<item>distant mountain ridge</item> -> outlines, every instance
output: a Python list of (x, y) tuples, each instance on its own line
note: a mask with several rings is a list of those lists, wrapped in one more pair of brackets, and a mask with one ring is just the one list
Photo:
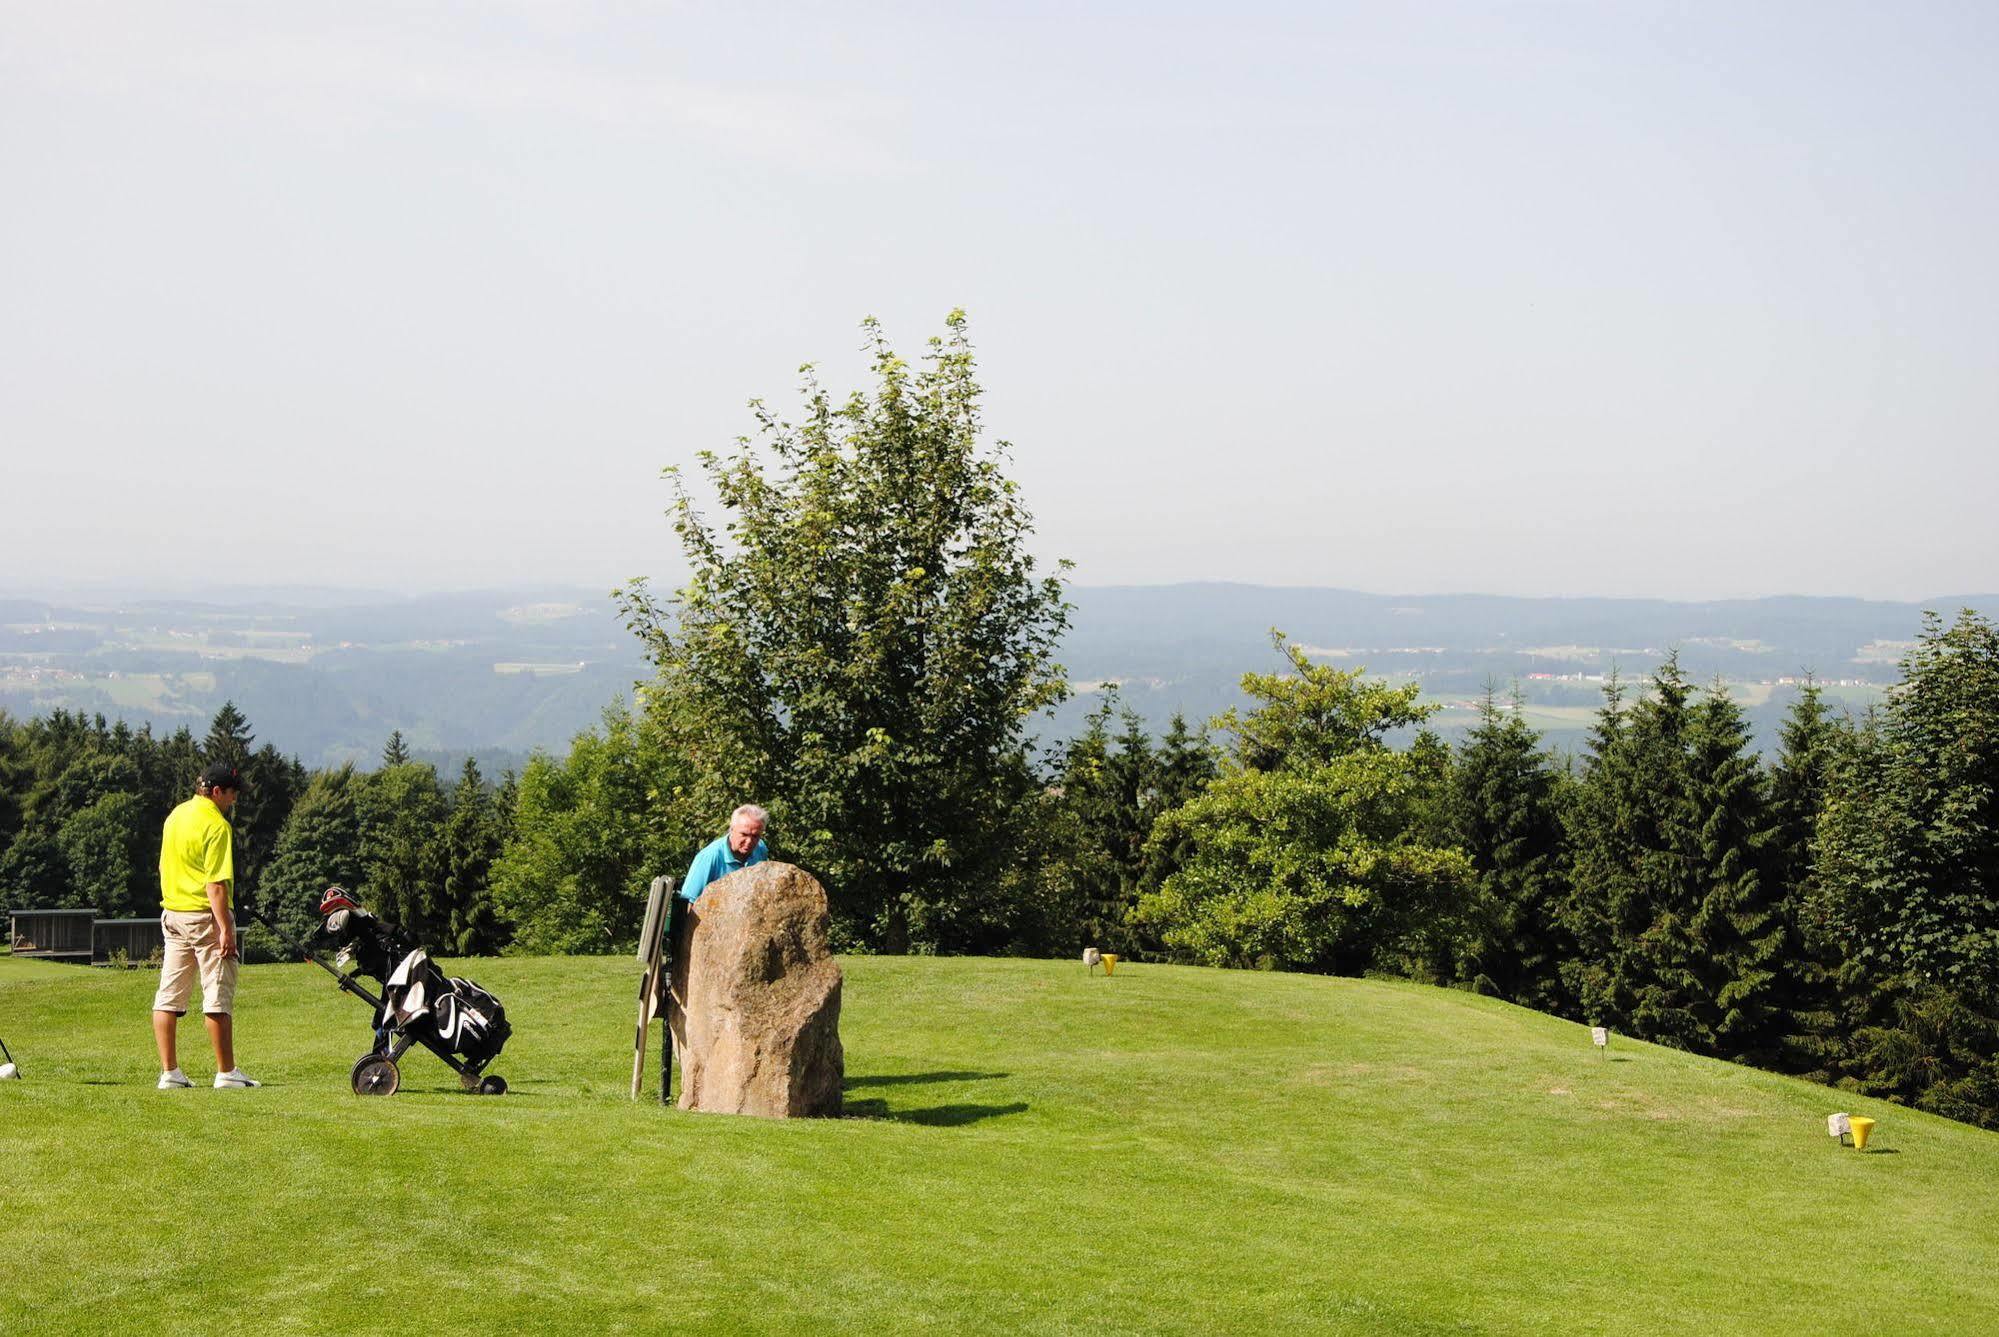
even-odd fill
[[(231, 599), (88, 596), (71, 600), (0, 598), (0, 707), (20, 716), (61, 706), (198, 732), (225, 698), (245, 709), (260, 737), (317, 765), (351, 758), (371, 765), (389, 731), (400, 728), (412, 747), (437, 753), (559, 751), (649, 669), (604, 589), (543, 587), (343, 600), (336, 591), (230, 591)], [(1851, 689), (1855, 702), (1899, 677), (1896, 661), (1918, 632), (1925, 607), (1951, 617), (1960, 606), (1999, 616), (1999, 595), (1968, 596), (1917, 603), (1803, 596), (1701, 602), (1473, 595), (1383, 595), (1336, 589), (1191, 582), (1187, 585), (1078, 587), (1061, 661), (1082, 690), (1044, 731), (1054, 738), (1073, 730), (1108, 683), (1157, 728), (1177, 709), (1197, 723), (1237, 700), (1241, 674), (1277, 666), (1268, 638), (1272, 627), (1334, 662), (1421, 681), (1427, 697), (1457, 708), (1438, 717), (1446, 732), (1463, 725), (1462, 705), (1488, 682), (1520, 685), (1552, 732), (1572, 727), (1594, 706), (1609, 671), (1640, 680), (1672, 650), (1691, 678), (1743, 684), (1752, 719), (1766, 733), (1787, 698), (1784, 680), (1807, 671)]]

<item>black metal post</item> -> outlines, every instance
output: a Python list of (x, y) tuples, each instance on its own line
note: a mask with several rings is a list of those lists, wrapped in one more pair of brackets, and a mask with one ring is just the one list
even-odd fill
[(664, 1106), (671, 1105), (671, 1085), (673, 1050), (673, 1038), (670, 1021), (670, 1010), (673, 982), (679, 955), (679, 943), (687, 902), (671, 891), (659, 984), (660, 1002), (658, 1010), (662, 1027), (660, 1070), (660, 1103)]

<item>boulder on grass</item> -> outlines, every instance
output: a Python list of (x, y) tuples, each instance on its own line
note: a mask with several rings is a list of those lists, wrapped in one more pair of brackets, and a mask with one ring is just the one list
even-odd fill
[(829, 912), (825, 891), (812, 876), (794, 865), (765, 861), (711, 883), (684, 915), (666, 1011), (683, 1067), (680, 1109), (783, 1117), (838, 1116), (842, 1108), (844, 1057), (838, 1031), (842, 975), (828, 944)]

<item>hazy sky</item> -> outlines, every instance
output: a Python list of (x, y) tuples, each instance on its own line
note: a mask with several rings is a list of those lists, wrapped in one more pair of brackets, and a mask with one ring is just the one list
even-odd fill
[(859, 382), (858, 320), (872, 312), (914, 353), (954, 305), (971, 312), (994, 434), (1011, 440), (1045, 555), (1073, 557), (1082, 584), (1222, 579), (1395, 591), (1722, 596), (1793, 592), (1916, 598), (1999, 589), (1999, 78), (1999, 4), (1646, 3), (732, 4), (0, 0), (0, 588), (191, 579), (428, 588), (677, 576), (659, 469), (749, 430), (748, 397), (787, 402), (806, 360), (837, 390)]

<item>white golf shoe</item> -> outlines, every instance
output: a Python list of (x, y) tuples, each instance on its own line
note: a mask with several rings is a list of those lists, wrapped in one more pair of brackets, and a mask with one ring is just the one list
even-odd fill
[(260, 1082), (252, 1079), (238, 1068), (227, 1072), (218, 1073), (215, 1077), (213, 1085), (217, 1089), (252, 1088), (261, 1086)]
[(157, 1089), (164, 1090), (184, 1089), (191, 1088), (192, 1083), (179, 1068), (162, 1073), (157, 1082)]

